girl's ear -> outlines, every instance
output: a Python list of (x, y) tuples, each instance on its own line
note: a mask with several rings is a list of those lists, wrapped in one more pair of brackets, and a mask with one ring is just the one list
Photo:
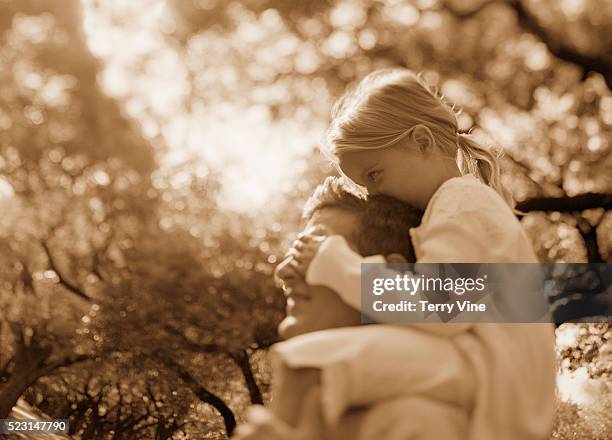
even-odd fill
[(418, 146), (421, 152), (426, 153), (432, 152), (436, 144), (434, 137), (431, 131), (426, 125), (419, 124), (414, 126), (410, 134), (410, 138), (413, 143)]

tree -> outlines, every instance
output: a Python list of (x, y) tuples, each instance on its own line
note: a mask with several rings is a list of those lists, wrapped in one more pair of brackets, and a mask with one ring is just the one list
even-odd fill
[[(69, 411), (78, 436), (149, 437), (170, 438), (182, 435), (225, 437), (248, 404), (265, 401), (269, 392), (265, 350), (275, 339), (275, 326), (283, 316), (284, 298), (271, 279), (272, 270), (300, 225), (299, 210), (312, 188), (331, 170), (317, 154), (315, 144), (326, 123), (333, 99), (364, 74), (379, 67), (402, 66), (417, 70), (439, 93), (460, 107), (459, 128), (505, 150), (505, 181), (517, 199), (522, 221), (542, 261), (605, 261), (610, 259), (610, 108), (610, 12), (603, 0), (583, 2), (465, 0), (431, 1), (234, 1), (164, 1), (158, 22), (146, 30), (149, 45), (132, 45), (134, 34), (122, 34), (124, 44), (103, 50), (95, 44), (130, 26), (136, 15), (151, 11), (133, 3), (66, 0), (25, 0), (0, 4), (0, 192), (10, 194), (0, 201), (0, 344), (0, 397), (5, 411), (21, 393), (53, 414)], [(271, 182), (265, 203), (237, 213), (223, 204), (231, 174), (258, 183), (274, 171), (261, 157), (280, 156), (289, 171)], [(562, 355), (592, 364), (595, 373), (610, 338), (585, 336), (578, 349)], [(226, 165), (214, 165), (224, 148), (237, 150)], [(590, 328), (588, 335), (607, 334)]]

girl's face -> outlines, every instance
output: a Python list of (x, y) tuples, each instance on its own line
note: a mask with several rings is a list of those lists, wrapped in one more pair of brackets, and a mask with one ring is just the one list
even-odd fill
[(347, 153), (341, 155), (339, 165), (343, 172), (354, 182), (366, 188), (369, 194), (382, 194), (393, 197), (421, 209), (425, 208), (432, 195), (443, 182), (458, 172), (455, 164), (454, 171), (448, 168), (450, 158), (437, 154), (429, 154), (421, 152), (416, 146), (399, 146), (377, 150), (366, 150)]

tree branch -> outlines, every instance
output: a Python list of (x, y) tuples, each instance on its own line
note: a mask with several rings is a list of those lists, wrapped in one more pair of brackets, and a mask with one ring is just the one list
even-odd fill
[(510, 7), (516, 12), (519, 22), (524, 29), (541, 39), (553, 55), (560, 59), (578, 66), (582, 68), (585, 73), (590, 71), (600, 73), (604, 78), (609, 88), (612, 88), (612, 64), (602, 57), (598, 57), (581, 54), (573, 48), (571, 48), (550, 36), (545, 28), (541, 25), (536, 16), (532, 14), (521, 0), (512, 0), (507, 2)]
[(88, 295), (80, 288), (76, 285), (72, 283), (63, 275), (56, 262), (49, 248), (48, 244), (46, 240), (41, 240), (41, 244), (47, 256), (51, 270), (53, 270), (57, 275), (59, 279), (59, 283), (72, 293), (85, 300), (88, 302), (93, 302), (93, 299)]
[(264, 404), (262, 394), (250, 364), (250, 360), (246, 350), (239, 350), (231, 351), (223, 348), (216, 344), (199, 344), (191, 341), (179, 330), (167, 323), (164, 327), (166, 331), (179, 337), (185, 345), (191, 351), (201, 353), (222, 353), (228, 356), (236, 365), (240, 370), (243, 376), (247, 388), (249, 392), (250, 399), (252, 404)]
[(215, 344), (200, 344), (192, 341), (182, 332), (171, 325), (167, 324), (163, 326), (167, 332), (179, 337), (188, 350), (196, 352), (207, 353), (217, 353), (215, 352), (225, 353), (228, 351), (223, 349), (219, 345)]
[(165, 353), (160, 353), (159, 358), (165, 365), (169, 369), (179, 376), (182, 381), (202, 402), (210, 404), (219, 412), (223, 419), (227, 435), (230, 437), (236, 426), (236, 420), (233, 412), (222, 399), (202, 386), (188, 370), (173, 360), (169, 354)]
[(102, 274), (102, 257), (105, 257), (115, 237), (115, 232), (113, 228), (109, 234), (109, 235), (102, 246), (98, 248), (92, 245), (93, 253), (92, 267), (91, 269), (92, 273), (102, 281), (106, 282), (110, 281)]
[(246, 350), (238, 350), (229, 354), (229, 355), (239, 368), (242, 373), (248, 390), (251, 403), (254, 404), (263, 405), (264, 403), (262, 394), (258, 384), (257, 383), (254, 373), (251, 367), (249, 355)]
[(607, 210), (612, 209), (612, 194), (606, 193), (588, 193), (575, 196), (553, 197), (537, 197), (528, 199), (516, 204), (516, 209), (523, 212), (532, 212), (536, 211), (553, 212), (563, 212), (565, 213), (578, 212), (589, 209), (600, 208)]
[(478, 7), (468, 10), (460, 10), (455, 7), (452, 3), (452, 1), (447, 1), (443, 4), (443, 8), (449, 12), (455, 17), (462, 20), (469, 19), (477, 15), (482, 11), (492, 4), (498, 2), (494, 0), (490, 1), (482, 2)]
[(518, 0), (508, 0), (504, 1), (496, 0), (484, 2), (477, 7), (471, 10), (463, 11), (456, 8), (448, 1), (443, 4), (443, 8), (459, 19), (468, 19), (474, 17), (487, 7), (495, 3), (504, 4), (513, 9), (517, 16), (518, 22), (521, 28), (539, 38), (547, 47), (552, 54), (559, 59), (575, 65), (581, 68), (585, 74), (589, 72), (595, 72), (601, 74), (606, 82), (608, 88), (612, 89), (612, 63), (604, 57), (593, 56), (580, 53), (576, 49), (565, 44), (551, 36), (545, 28), (538, 20), (536, 16), (529, 11), (522, 1)]
[(44, 368), (43, 373), (41, 376), (45, 376), (51, 373), (57, 369), (66, 367), (82, 362), (94, 359), (97, 356), (93, 355), (80, 354), (82, 355), (75, 355), (67, 356), (61, 359), (47, 364)]
[(9, 373), (9, 369), (14, 359), (14, 355), (13, 357), (9, 358), (4, 365), (0, 365), (0, 384), (7, 380), (10, 374)]
[(517, 203), (516, 209), (525, 213), (538, 211), (547, 212), (555, 212), (572, 213), (577, 214), (577, 228), (583, 240), (587, 254), (588, 262), (593, 263), (605, 262), (599, 247), (597, 236), (597, 227), (602, 221), (604, 214), (601, 215), (594, 225), (591, 225), (589, 221), (580, 214), (581, 211), (598, 208), (602, 208), (606, 211), (612, 209), (612, 194), (585, 193), (577, 196), (551, 197), (539, 197), (528, 199), (522, 202)]
[(589, 221), (583, 217), (578, 218), (578, 230), (584, 242), (587, 253), (587, 258), (589, 263), (601, 263), (605, 262), (601, 254), (597, 238), (597, 226), (591, 225)]

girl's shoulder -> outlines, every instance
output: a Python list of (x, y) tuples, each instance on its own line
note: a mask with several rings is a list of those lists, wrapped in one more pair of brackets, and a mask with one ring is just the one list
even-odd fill
[(425, 215), (440, 215), (447, 214), (455, 216), (465, 213), (478, 214), (479, 212), (485, 214), (495, 212), (500, 214), (513, 216), (512, 211), (502, 197), (492, 188), (484, 184), (471, 174), (468, 174), (463, 176), (449, 179), (441, 185), (431, 199), (427, 207)]

